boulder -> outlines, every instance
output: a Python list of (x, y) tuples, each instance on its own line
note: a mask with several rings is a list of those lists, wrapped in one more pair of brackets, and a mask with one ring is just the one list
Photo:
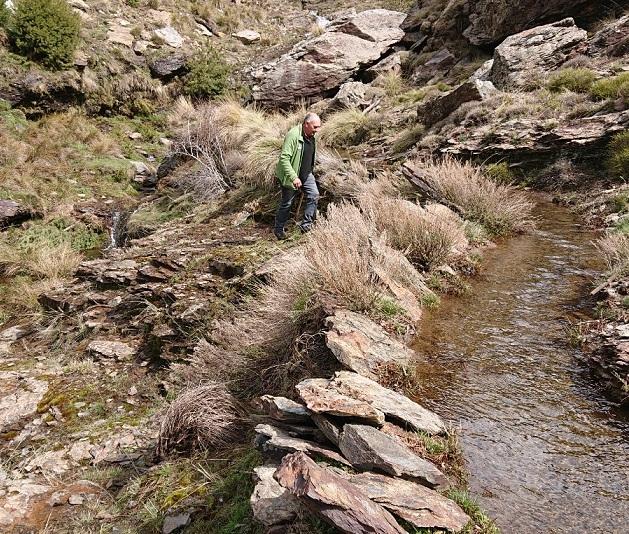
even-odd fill
[(319, 36), (309, 38), (296, 45), (292, 50), (275, 61), (254, 70), (251, 75), (254, 81), (253, 94), (254, 100), (275, 105), (288, 105), (297, 100), (314, 101), (326, 96), (362, 69), (378, 60), (396, 43), (401, 39), (404, 33), (399, 27), (405, 16), (403, 13), (381, 9), (375, 9), (342, 17), (331, 24), (328, 31)]
[(120, 360), (128, 360), (135, 356), (137, 350), (133, 347), (126, 343), (118, 341), (100, 340), (95, 340), (90, 342), (87, 348), (87, 352), (92, 356), (106, 358), (114, 358)]
[(243, 30), (236, 33), (233, 33), (232, 36), (244, 44), (248, 45), (253, 44), (261, 40), (261, 36), (258, 32), (251, 30)]
[(271, 457), (280, 458), (289, 453), (300, 451), (311, 454), (320, 455), (345, 465), (350, 465), (348, 461), (335, 451), (319, 445), (313, 442), (299, 438), (293, 437), (287, 432), (275, 426), (264, 424), (260, 424), (255, 427), (256, 437), (254, 442), (256, 447), (263, 452), (269, 454)]
[[(335, 409), (336, 407), (359, 406), (364, 419), (373, 420), (372, 413), (378, 414), (375, 420), (376, 424), (384, 420), (382, 414), (406, 427), (436, 435), (445, 431), (445, 425), (440, 417), (403, 395), (388, 389), (369, 379), (353, 372), (342, 371), (336, 373), (332, 379), (318, 379), (313, 385), (311, 381), (306, 380), (296, 386), (300, 396), (311, 410), (317, 413), (352, 417), (352, 413), (348, 414), (342, 409)], [(373, 412), (368, 411), (364, 405), (370, 406)], [(316, 395), (322, 395), (319, 400)]]
[(308, 409), (315, 413), (318, 413), (349, 418), (356, 420), (360, 420), (370, 424), (381, 425), (384, 423), (384, 414), (367, 402), (345, 395), (334, 388), (331, 380), (325, 379), (306, 379), (295, 386), (300, 397), (305, 403)]
[(275, 420), (287, 423), (311, 423), (310, 411), (303, 405), (284, 397), (277, 397), (270, 395), (265, 395), (257, 399), (256, 405), (270, 417)]
[(337, 93), (331, 101), (328, 107), (329, 109), (356, 108), (363, 107), (366, 100), (366, 93), (368, 86), (361, 82), (351, 81), (342, 84)]
[(378, 76), (386, 74), (400, 74), (402, 70), (402, 65), (409, 53), (406, 51), (397, 51), (383, 59), (365, 71), (363, 78), (369, 81), (375, 80)]
[(456, 503), (435, 491), (413, 482), (369, 472), (351, 475), (347, 479), (363, 493), (372, 500), (381, 505), (394, 514), (418, 528), (431, 528), (446, 529), (453, 532), (458, 532), (463, 529), (470, 519)]
[(25, 419), (35, 414), (39, 404), (48, 390), (48, 383), (16, 372), (10, 372), (0, 371), (0, 434), (12, 431), (20, 430), (23, 426)]
[(129, 48), (133, 47), (134, 38), (131, 32), (131, 27), (125, 26), (118, 24), (114, 24), (108, 31), (107, 36), (107, 40), (112, 43), (120, 44)]
[(141, 189), (147, 189), (155, 187), (157, 180), (156, 171), (143, 162), (139, 161), (130, 161), (132, 174), (133, 174), (132, 179), (136, 186)]
[(339, 448), (347, 460), (356, 468), (362, 470), (374, 470), (386, 473), (393, 476), (413, 479), (422, 484), (431, 488), (444, 489), (450, 484), (441, 471), (430, 462), (418, 456), (396, 438), (386, 434), (371, 426), (363, 425), (346, 424), (340, 437)]
[(474, 45), (481, 45), (497, 43), (505, 37), (521, 31), (541, 21), (548, 21), (559, 16), (574, 15), (581, 15), (583, 7), (589, 4), (593, 6), (602, 3), (589, 0), (547, 0), (543, 2), (536, 0), (527, 0), (515, 2), (488, 0), (479, 0), (467, 3), (472, 7), (469, 16), (469, 26), (463, 31), (463, 35)]
[(135, 260), (129, 259), (122, 260), (106, 259), (99, 259), (82, 262), (76, 273), (78, 277), (103, 285), (109, 286), (128, 285), (136, 281), (138, 277), (138, 270), (140, 266)]
[(172, 55), (155, 59), (149, 62), (149, 67), (151, 74), (155, 77), (168, 80), (174, 77), (174, 76), (184, 74), (187, 69), (187, 59), (184, 55), (176, 53)]
[(400, 342), (392, 338), (381, 327), (365, 316), (348, 310), (338, 310), (333, 316), (326, 318), (325, 324), (328, 329), (326, 333), (326, 345), (343, 366), (355, 372), (372, 379), (377, 379), (378, 366), (391, 362), (402, 365), (406, 365), (412, 360), (414, 353)]
[(250, 503), (254, 518), (265, 526), (271, 526), (289, 522), (295, 519), (299, 508), (299, 502), (288, 490), (280, 485), (273, 477), (278, 466), (262, 466), (254, 469), (254, 481), (256, 485), (250, 498)]
[(511, 36), (505, 39), (494, 51), (494, 60), (490, 76), (491, 80), (498, 89), (505, 89), (524, 88), (544, 77), (548, 73), (566, 61), (570, 54), (575, 52), (580, 45), (584, 45), (587, 38), (587, 32), (577, 27), (571, 17), (554, 23), (536, 27)]
[(497, 91), (492, 82), (486, 81), (475, 80), (473, 81), (467, 81), (450, 91), (440, 94), (434, 98), (418, 106), (417, 111), (418, 120), (423, 123), (427, 128), (442, 120), (459, 108), (463, 103), (471, 101), (478, 101), (486, 99)]
[(625, 56), (629, 55), (629, 13), (617, 20), (607, 24), (590, 38), (588, 42), (588, 54), (594, 56), (600, 56), (613, 58)]
[(153, 34), (165, 42), (169, 46), (175, 48), (181, 47), (184, 41), (183, 37), (179, 33), (176, 29), (171, 26), (164, 26), (166, 27), (155, 29)]
[(286, 488), (312, 511), (343, 532), (351, 534), (401, 534), (405, 533), (390, 513), (381, 506), (368, 498), (353, 485), (338, 474), (331, 470), (318, 465), (302, 452), (285, 456), (274, 476), (281, 486)]
[(19, 224), (32, 217), (31, 211), (14, 201), (0, 199), (0, 230), (1, 230), (10, 226)]

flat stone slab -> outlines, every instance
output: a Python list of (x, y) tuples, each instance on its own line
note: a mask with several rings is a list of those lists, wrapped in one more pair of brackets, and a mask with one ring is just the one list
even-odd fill
[(315, 413), (320, 413), (337, 416), (352, 418), (380, 426), (384, 423), (384, 414), (365, 401), (345, 395), (331, 386), (332, 380), (316, 378), (318, 379), (306, 379), (295, 386), (300, 397), (305, 403), (308, 409)]
[(121, 360), (127, 360), (133, 357), (136, 353), (136, 349), (128, 344), (120, 341), (98, 340), (94, 340), (88, 345), (87, 350), (91, 355), (99, 357), (109, 358), (113, 358)]
[(445, 424), (439, 416), (403, 395), (382, 386), (376, 382), (353, 372), (341, 371), (336, 373), (332, 379), (313, 379), (303, 381), (296, 386), (297, 390), (309, 409), (316, 413), (352, 417), (363, 413), (362, 418), (376, 424), (382, 424), (385, 415), (390, 419), (404, 427), (409, 427), (414, 430), (423, 431), (430, 434), (437, 434), (445, 432)]
[(33, 415), (37, 412), (38, 404), (42, 400), (48, 389), (48, 383), (16, 372), (0, 372), (0, 433), (3, 433), (21, 429), (25, 419)]
[(291, 436), (285, 431), (272, 425), (260, 424), (255, 427), (256, 436), (255, 441), (255, 445), (258, 449), (276, 456), (282, 456), (288, 453), (300, 451), (308, 453), (318, 454), (347, 466), (351, 465), (346, 459), (336, 452), (311, 441)]
[(430, 462), (416, 455), (396, 438), (390, 436), (371, 426), (346, 424), (340, 438), (339, 447), (346, 459), (356, 468), (362, 470), (375, 470), (399, 477), (411, 478), (422, 484), (431, 488), (444, 489), (448, 487), (449, 483), (447, 479), (439, 469)]
[(250, 499), (250, 503), (254, 518), (261, 523), (267, 526), (271, 526), (289, 522), (295, 519), (299, 508), (299, 502), (288, 490), (280, 485), (273, 477), (278, 466), (261, 466), (254, 469), (254, 481), (256, 485)]
[(378, 366), (392, 362), (402, 365), (408, 364), (415, 354), (400, 342), (390, 337), (384, 329), (365, 316), (348, 310), (338, 310), (334, 315), (327, 318), (324, 323), (328, 329), (326, 333), (326, 343), (328, 347), (343, 366), (355, 372), (374, 380), (377, 378), (376, 373)]
[(310, 412), (305, 406), (285, 397), (277, 397), (270, 395), (264, 395), (255, 401), (256, 406), (273, 419), (279, 421), (287, 423), (311, 423)]
[(330, 469), (318, 465), (301, 451), (284, 457), (281, 465), (274, 476), (281, 486), (287, 489), (316, 514), (322, 517), (342, 532), (352, 534), (402, 534), (406, 532), (396, 521), (394, 517), (380, 505), (370, 499), (352, 484)]
[(418, 528), (433, 528), (446, 529), (453, 532), (459, 532), (470, 520), (469, 516), (453, 501), (435, 491), (410, 481), (369, 472), (349, 476), (348, 480), (372, 500), (380, 504), (395, 515), (407, 521)]

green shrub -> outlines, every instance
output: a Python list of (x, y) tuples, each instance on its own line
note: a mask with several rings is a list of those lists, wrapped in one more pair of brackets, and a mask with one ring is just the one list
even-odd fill
[(498, 163), (492, 163), (485, 166), (485, 174), (491, 179), (495, 182), (501, 184), (509, 184), (515, 181), (514, 175), (507, 162), (503, 161)]
[(547, 84), (547, 88), (553, 92), (560, 92), (564, 90), (568, 90), (578, 93), (588, 92), (595, 80), (596, 76), (594, 72), (586, 68), (565, 68), (552, 74)]
[(629, 102), (629, 72), (625, 72), (617, 76), (601, 79), (593, 83), (590, 92), (591, 95), (600, 100), (622, 98), (626, 104)]
[(629, 132), (622, 132), (615, 135), (609, 143), (608, 156), (608, 167), (611, 174), (615, 177), (629, 179)]
[(18, 52), (34, 60), (51, 69), (60, 69), (69, 65), (73, 58), (74, 51), (78, 42), (80, 25), (79, 18), (64, 0), (20, 0), (16, 3), (15, 11), (9, 26), (9, 35), (14, 46)]
[(0, 0), (0, 28), (3, 28), (7, 26), (10, 16), (11, 12), (10, 11), (7, 7), (5, 3), (5, 0)]
[(199, 97), (214, 97), (223, 94), (227, 88), (228, 84), (228, 79), (230, 71), (229, 67), (218, 54), (215, 50), (210, 49), (201, 57), (190, 64), (190, 71), (185, 81), (185, 90), (189, 95)]

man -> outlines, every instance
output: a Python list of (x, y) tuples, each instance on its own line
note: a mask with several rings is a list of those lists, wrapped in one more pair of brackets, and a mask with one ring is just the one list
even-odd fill
[(289, 216), (291, 206), (295, 196), (300, 189), (306, 196), (306, 203), (303, 221), (298, 225), (303, 232), (307, 232), (311, 229), (315, 219), (319, 193), (313, 172), (316, 154), (315, 134), (321, 129), (321, 120), (315, 113), (308, 113), (305, 117), (303, 123), (292, 128), (286, 135), (275, 173), (280, 183), (282, 191), (282, 199), (276, 215), (274, 233), (278, 239), (286, 239), (286, 234), (284, 228)]

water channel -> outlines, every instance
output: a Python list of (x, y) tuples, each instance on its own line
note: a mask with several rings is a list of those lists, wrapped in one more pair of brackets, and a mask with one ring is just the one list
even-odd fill
[(573, 214), (541, 197), (536, 197), (537, 231), (512, 239), (498, 247), (485, 252), (481, 272), (465, 296), (444, 299), (440, 307), (425, 317), (413, 347), (419, 354), (420, 393), (417, 400), (460, 427), (461, 440), (469, 471), (472, 492), (504, 533), (629, 533), (629, 414), (619, 412), (604, 396), (580, 358), (579, 350), (568, 343), (567, 329), (571, 322), (590, 315), (593, 303), (584, 297), (601, 268), (592, 244), (597, 235), (581, 226)]

